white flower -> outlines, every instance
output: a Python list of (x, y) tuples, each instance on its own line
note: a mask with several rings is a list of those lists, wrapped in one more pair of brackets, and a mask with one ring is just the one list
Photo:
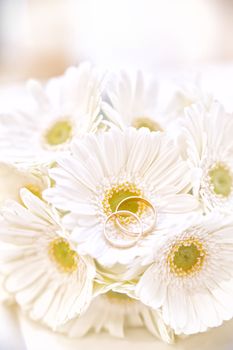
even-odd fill
[[(171, 140), (161, 133), (152, 133), (147, 129), (136, 130), (131, 127), (123, 131), (116, 129), (97, 135), (89, 135), (73, 144), (71, 156), (57, 160), (60, 166), (51, 170), (50, 176), (55, 180), (56, 185), (52, 188), (44, 191), (44, 197), (56, 207), (70, 212), (63, 221), (70, 229), (74, 228), (73, 237), (78, 243), (78, 249), (98, 259), (101, 264), (111, 266), (116, 263), (125, 264), (132, 260), (135, 256), (145, 254), (145, 249), (149, 248), (147, 241), (151, 239), (151, 234), (141, 238), (133, 247), (126, 249), (117, 248), (108, 242), (104, 234), (104, 225), (109, 215), (115, 211), (118, 204), (124, 199), (130, 196), (141, 196), (151, 201), (157, 214), (156, 229), (163, 227), (166, 223), (166, 215), (178, 213), (184, 213), (196, 209), (197, 203), (193, 196), (182, 193), (189, 184), (190, 178), (186, 163), (180, 159), (178, 151)], [(148, 209), (138, 203), (129, 203), (123, 208), (135, 214), (136, 212), (146, 222), (151, 216)], [(108, 228), (108, 233), (118, 239), (122, 239), (114, 224)], [(132, 221), (128, 222), (131, 230), (134, 225)]]
[(158, 90), (157, 83), (155, 82), (146, 83), (142, 74), (139, 70), (134, 80), (129, 77), (125, 72), (123, 72), (113, 80), (112, 85), (108, 87), (107, 93), (110, 103), (104, 102), (102, 104), (102, 109), (109, 120), (122, 129), (131, 126), (137, 128), (146, 127), (152, 131), (160, 131), (166, 129), (166, 119), (158, 110)]
[(156, 337), (163, 340), (168, 343), (172, 343), (174, 340), (174, 334), (172, 330), (163, 323), (160, 311), (154, 311), (136, 300), (131, 298), (125, 294), (114, 291), (110, 291), (101, 295), (100, 295), (94, 299), (85, 314), (80, 317), (73, 320), (62, 326), (61, 331), (71, 337), (81, 337), (93, 330), (97, 333), (104, 331), (109, 332), (112, 336), (124, 338), (126, 331), (131, 328), (146, 327), (150, 333), (151, 333)]
[(1, 249), (0, 266), (1, 273), (5, 275), (4, 283), (4, 287), (15, 299), (18, 304), (29, 313), (30, 317), (35, 320), (39, 320), (55, 329), (59, 325), (74, 317), (84, 311), (90, 302), (92, 297), (93, 281), (95, 270), (91, 259), (81, 256), (76, 253), (75, 248), (69, 240), (69, 236), (62, 228), (59, 223), (59, 219), (55, 213), (43, 202), (26, 189), (21, 189), (21, 196), (24, 206), (11, 200), (3, 209), (3, 215), (4, 221), (1, 223), (0, 232)]
[(20, 189), (24, 187), (31, 191), (32, 193), (42, 199), (42, 191), (50, 186), (50, 181), (47, 173), (47, 169), (41, 168), (32, 168), (26, 169), (22, 168), (18, 168), (12, 165), (5, 163), (0, 163), (0, 206), (2, 206), (6, 200), (11, 199), (17, 201), (21, 203), (20, 193)]
[(199, 105), (194, 106), (186, 111), (187, 114), (182, 123), (182, 133), (180, 138), (180, 142), (184, 158), (186, 158), (192, 171), (193, 189), (194, 195), (198, 196), (203, 200), (204, 210), (211, 210), (215, 208), (232, 211), (233, 207), (233, 137), (233, 116), (226, 114), (221, 106), (217, 103), (213, 103), (208, 113), (203, 106)]
[[(176, 119), (180, 117), (185, 117), (185, 110), (195, 104), (202, 104), (205, 109), (208, 110), (213, 102), (213, 96), (209, 93), (204, 90), (201, 81), (200, 76), (196, 76), (197, 79), (180, 81), (176, 86), (171, 89), (173, 89), (172, 96), (170, 99), (170, 101), (166, 92), (162, 98), (164, 106), (162, 109), (164, 115), (167, 115), (171, 121)], [(168, 90), (167, 85), (164, 90)]]
[(232, 318), (233, 314), (233, 301), (232, 297), (233, 289), (233, 271), (232, 267), (233, 261), (233, 221), (231, 217), (220, 216), (216, 213), (211, 213), (205, 217), (197, 218), (189, 218), (186, 223), (171, 227), (170, 234), (159, 248), (155, 246), (154, 255), (154, 261), (145, 272), (136, 287), (136, 296), (145, 304), (155, 309), (161, 308), (162, 312), (162, 316), (166, 324), (172, 327), (178, 335), (182, 333), (189, 334), (206, 331), (210, 327), (215, 327), (221, 325), (223, 321)]
[[(13, 301), (11, 296), (7, 292), (4, 287), (3, 285), (4, 283), (4, 276), (1, 272), (1, 268), (0, 271), (0, 303), (4, 302), (5, 304), (5, 302), (10, 303)], [(3, 220), (2, 216), (0, 214), (0, 225), (2, 224)]]
[(34, 163), (50, 162), (55, 160), (57, 155), (57, 151), (63, 151), (67, 149), (71, 140), (75, 136), (81, 136), (88, 132), (95, 132), (101, 119), (99, 115), (101, 97), (100, 92), (101, 76), (87, 63), (81, 65), (77, 68), (72, 67), (68, 69), (62, 77), (56, 78), (49, 81), (44, 91), (38, 82), (29, 82), (29, 88), (35, 100), (36, 108), (28, 110), (13, 113), (10, 115), (1, 115), (0, 120), (0, 146), (1, 152), (0, 159), (11, 162)]
[[(11, 199), (23, 204), (20, 195), (20, 191), (22, 188), (26, 188), (32, 192), (32, 193), (42, 199), (42, 191), (50, 186), (50, 181), (47, 173), (47, 169), (41, 168), (30, 168), (28, 169), (18, 168), (12, 165), (5, 163), (0, 163), (0, 207), (4, 205), (7, 200)], [(0, 274), (0, 299), (10, 302), (13, 298), (6, 291), (3, 286), (4, 278)], [(3, 219), (0, 215), (0, 224)]]

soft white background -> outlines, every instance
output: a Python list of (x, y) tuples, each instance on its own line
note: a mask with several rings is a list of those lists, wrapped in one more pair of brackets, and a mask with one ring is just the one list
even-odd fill
[[(233, 0), (227, 0), (48, 0), (0, 0), (0, 111), (7, 110), (12, 104), (12, 93), (16, 104), (24, 102), (20, 84), (23, 80), (30, 77), (44, 79), (57, 74), (61, 74), (67, 66), (87, 59), (109, 69), (125, 68), (129, 70), (140, 68), (164, 81), (177, 78), (202, 71), (204, 84), (223, 103), (229, 111), (233, 110)], [(145, 340), (145, 333), (138, 331), (131, 333), (126, 340), (115, 340), (105, 335), (88, 337), (76, 342), (57, 336), (22, 317), (18, 318), (16, 309), (12, 307), (0, 306), (0, 350), (77, 350), (100, 350), (149, 349), (168, 350), (172, 347), (156, 342), (150, 336)], [(233, 350), (233, 323), (230, 322), (218, 329), (180, 341), (174, 348), (178, 350)], [(12, 91), (11, 84), (18, 82)]]

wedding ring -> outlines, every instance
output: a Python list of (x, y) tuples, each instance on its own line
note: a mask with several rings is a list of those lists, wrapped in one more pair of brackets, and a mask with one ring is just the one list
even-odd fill
[[(153, 216), (153, 221), (149, 227), (144, 230), (143, 231), (143, 235), (146, 235), (152, 231), (155, 226), (157, 218), (157, 214), (155, 209), (152, 203), (148, 200), (142, 197), (136, 196), (130, 196), (126, 198), (125, 198), (117, 205), (116, 212), (120, 212), (121, 211), (120, 209), (121, 205), (126, 203), (128, 201), (135, 201), (143, 203), (152, 210)], [(121, 230), (129, 235), (134, 236), (138, 236), (139, 233), (134, 233), (123, 226), (118, 218), (117, 217), (116, 221)]]
[[(142, 223), (139, 217), (135, 214), (129, 211), (125, 210), (120, 210), (112, 213), (107, 217), (104, 226), (104, 236), (105, 238), (113, 247), (118, 248), (128, 248), (132, 247), (139, 241), (143, 234), (143, 228)], [(106, 226), (109, 221), (115, 217), (117, 219), (118, 216), (122, 216), (126, 215), (127, 213), (127, 216), (132, 216), (139, 224), (141, 228), (141, 230), (136, 234), (132, 235), (132, 232), (129, 231), (130, 235), (129, 235), (131, 239), (127, 241), (116, 239), (113, 238), (109, 236), (109, 230), (106, 230)], [(126, 230), (122, 230), (120, 226), (120, 230), (124, 233), (123, 237), (128, 237), (124, 234), (128, 232)], [(132, 240), (132, 237), (134, 237), (134, 240)]]

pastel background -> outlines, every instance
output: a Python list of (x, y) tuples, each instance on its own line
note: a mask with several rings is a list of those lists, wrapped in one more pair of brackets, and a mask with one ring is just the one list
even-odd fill
[[(213, 92), (229, 111), (233, 111), (233, 0), (83, 0), (0, 0), (0, 109), (7, 108), (12, 102), (12, 91), (14, 91), (16, 100), (21, 98), (21, 85), (28, 78), (46, 79), (52, 76), (62, 74), (67, 67), (85, 60), (89, 60), (105, 69), (114, 70), (123, 68), (130, 70), (141, 69), (147, 73), (152, 74), (160, 80), (173, 79), (202, 73), (204, 86)], [(79, 345), (63, 338), (56, 338), (52, 333), (34, 326), (22, 317), (17, 319), (17, 309), (0, 306), (0, 350), (37, 350), (46, 345), (46, 349), (57, 350), (82, 349), (107, 349), (113, 341), (109, 338), (93, 336), (82, 340)], [(209, 350), (229, 350), (233, 349), (232, 321), (222, 328), (203, 335), (193, 337), (178, 344), (174, 349), (179, 350), (194, 349)], [(133, 345), (135, 350), (152, 346), (159, 350), (171, 349), (171, 347), (160, 343), (153, 345), (152, 340), (144, 341), (142, 335), (131, 339), (136, 339)], [(117, 350), (120, 346), (131, 347), (131, 342), (117, 340), (111, 348)]]

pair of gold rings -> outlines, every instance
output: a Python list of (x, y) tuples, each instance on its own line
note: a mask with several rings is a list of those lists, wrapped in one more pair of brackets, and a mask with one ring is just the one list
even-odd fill
[[(104, 226), (104, 234), (105, 238), (109, 244), (116, 248), (129, 248), (135, 246), (140, 239), (150, 233), (154, 229), (156, 222), (157, 218), (157, 214), (155, 209), (152, 203), (148, 200), (142, 197), (136, 196), (131, 196), (123, 199), (117, 206), (116, 211), (110, 214), (106, 219)], [(153, 217), (149, 225), (145, 226), (139, 216), (131, 211), (127, 210), (122, 210), (120, 209), (123, 205), (126, 206), (127, 202), (139, 202), (151, 210)], [(123, 223), (122, 217), (129, 217), (141, 227), (135, 231), (126, 227)], [(112, 235), (112, 230), (107, 230), (107, 224), (113, 219), (114, 227), (114, 235)], [(116, 232), (116, 228), (118, 228), (118, 232)]]

